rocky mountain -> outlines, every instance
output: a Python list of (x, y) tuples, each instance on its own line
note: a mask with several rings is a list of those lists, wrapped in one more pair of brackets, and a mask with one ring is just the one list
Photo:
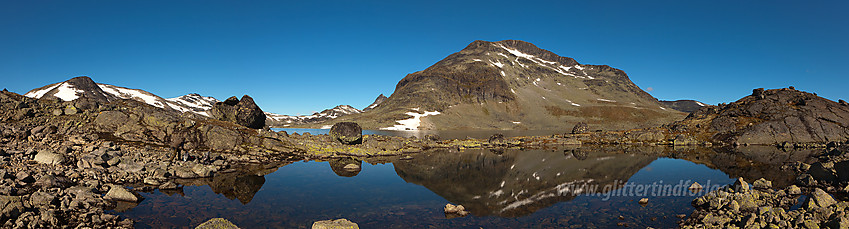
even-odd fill
[(145, 103), (160, 108), (174, 110), (181, 112), (188, 112), (208, 116), (207, 112), (218, 100), (212, 97), (207, 97), (196, 94), (189, 94), (175, 98), (165, 99), (146, 91), (138, 89), (133, 89), (106, 84), (99, 84), (94, 82), (91, 78), (84, 76), (80, 76), (65, 81), (44, 86), (27, 92), (24, 96), (37, 99), (45, 97), (52, 98), (58, 98), (64, 101), (71, 101), (80, 98), (86, 98), (101, 102), (108, 102), (123, 99), (130, 99)]
[(849, 104), (844, 101), (835, 102), (818, 96), (813, 93), (803, 92), (790, 88), (767, 90), (762, 88), (753, 90), (752, 94), (730, 104), (721, 104), (717, 106), (705, 106), (690, 114), (686, 119), (669, 125), (670, 129), (675, 132), (687, 133), (700, 141), (720, 142), (738, 145), (773, 145), (780, 144), (786, 147), (804, 147), (807, 143), (823, 144), (831, 142), (844, 142), (849, 140)]
[(363, 112), (371, 110), (377, 107), (387, 99), (387, 97), (382, 94), (380, 94), (375, 100), (374, 102), (362, 110)]
[(269, 126), (278, 127), (286, 127), (294, 125), (318, 123), (336, 119), (336, 118), (352, 114), (358, 114), (364, 112), (349, 105), (339, 105), (333, 108), (328, 109), (309, 115), (293, 116), (270, 113), (266, 112), (265, 114), (267, 118), (266, 122)]
[[(497, 42), (475, 41), (459, 52), (450, 55), (427, 69), (409, 74), (398, 83), (394, 93), (378, 106), (365, 113), (341, 117), (331, 122), (352, 121), (360, 123), (365, 129), (393, 129), (398, 130), (421, 129), (569, 129), (577, 122), (585, 122), (598, 129), (624, 129), (653, 126), (682, 119), (686, 114), (666, 107), (657, 100), (634, 84), (623, 71), (606, 65), (593, 65), (581, 64), (571, 58), (559, 56), (525, 41), (506, 40)], [(333, 123), (317, 123), (315, 127)]]
[(683, 112), (688, 113), (690, 113), (702, 107), (707, 105), (698, 101), (692, 100), (683, 100), (667, 101), (661, 100), (660, 102), (666, 107)]

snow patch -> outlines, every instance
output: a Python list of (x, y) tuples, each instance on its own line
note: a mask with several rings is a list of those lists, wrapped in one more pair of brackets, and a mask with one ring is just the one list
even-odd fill
[(324, 125), (319, 128), (321, 129), (331, 129), (332, 127), (332, 125)]
[(45, 89), (31, 92), (25, 94), (24, 96), (37, 99), (42, 97), (48, 92), (61, 85), (57, 83), (57, 84), (54, 85)]
[(161, 108), (164, 108), (165, 106), (159, 97), (146, 94), (140, 90), (124, 88), (111, 85), (101, 84), (97, 84), (103, 91), (123, 99), (132, 99), (137, 98), (148, 104)]
[(570, 103), (571, 105), (576, 106), (580, 106), (582, 105), (573, 102), (569, 100), (564, 100)]
[(66, 82), (61, 84), (58, 88), (58, 92), (53, 95), (65, 101), (71, 101), (76, 99), (80, 97), (76, 94), (79, 93), (84, 93), (82, 92), (84, 91), (73, 88), (74, 87)]
[(510, 121), (514, 124), (521, 124), (521, 122), (514, 121)]
[(596, 100), (607, 102), (615, 103), (616, 102), (615, 100), (611, 100), (599, 98)]
[(483, 61), (481, 59), (474, 59), (472, 60), (476, 62)]
[[(400, 124), (397, 124), (391, 127), (381, 128), (381, 130), (417, 130), (421, 123), (421, 118), (432, 115), (438, 115), (442, 113), (435, 111), (426, 111), (422, 114), (415, 112), (410, 112), (404, 113), (413, 117), (408, 119), (395, 121)], [(421, 109), (419, 108), (415, 108), (412, 110), (418, 111)]]
[(708, 106), (706, 104), (696, 101), (696, 103), (700, 106)]
[(502, 76), (506, 76), (505, 72), (503, 71), (500, 72)]

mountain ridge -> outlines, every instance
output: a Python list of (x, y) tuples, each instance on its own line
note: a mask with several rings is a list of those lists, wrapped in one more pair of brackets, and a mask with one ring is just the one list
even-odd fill
[(635, 85), (624, 71), (605, 65), (583, 65), (569, 57), (563, 57), (524, 41), (508, 40), (493, 42), (477, 40), (473, 42), (460, 51), (449, 55), (426, 69), (409, 74), (399, 81), (393, 94), (372, 111), (344, 117), (333, 121), (356, 121), (368, 129), (392, 128), (400, 123), (409, 123), (405, 129), (566, 129), (578, 122), (590, 122), (603, 129), (626, 129), (652, 126), (682, 119), (686, 114), (667, 108), (656, 99)]

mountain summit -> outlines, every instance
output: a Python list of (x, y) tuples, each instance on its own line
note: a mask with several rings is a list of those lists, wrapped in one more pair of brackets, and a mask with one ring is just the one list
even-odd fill
[(635, 85), (623, 71), (606, 65), (586, 65), (568, 57), (563, 57), (527, 42), (515, 40), (505, 40), (496, 42), (474, 41), (462, 50), (447, 57), (424, 70), (407, 75), (397, 85), (393, 94), (373, 110), (360, 114), (347, 116), (333, 121), (354, 120), (369, 129), (568, 129), (577, 122), (586, 122), (599, 129), (623, 129), (652, 126), (682, 119), (686, 114), (665, 107), (656, 99)]

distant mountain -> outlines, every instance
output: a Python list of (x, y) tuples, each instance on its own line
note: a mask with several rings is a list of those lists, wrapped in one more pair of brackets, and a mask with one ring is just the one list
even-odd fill
[(175, 98), (165, 99), (146, 91), (138, 89), (133, 89), (112, 85), (95, 83), (91, 78), (84, 76), (80, 76), (65, 81), (44, 86), (30, 91), (23, 95), (33, 98), (41, 98), (46, 96), (55, 97), (67, 101), (71, 101), (83, 97), (99, 101), (107, 102), (122, 99), (130, 99), (146, 103), (159, 108), (175, 110), (181, 112), (190, 112), (206, 116), (209, 116), (206, 111), (210, 109), (218, 100), (212, 97), (206, 97), (196, 94), (189, 94)]
[(387, 99), (387, 97), (382, 94), (380, 94), (375, 100), (374, 102), (367, 107), (362, 110), (363, 112), (371, 110), (377, 107)]
[[(653, 97), (635, 85), (623, 71), (606, 65), (582, 65), (572, 58), (562, 57), (524, 41), (506, 40), (497, 42), (475, 41), (459, 52), (452, 54), (425, 70), (409, 74), (398, 83), (394, 93), (378, 106), (365, 113), (341, 117), (330, 122), (353, 121), (368, 129), (569, 129), (577, 122), (588, 122), (593, 129), (625, 129), (654, 126), (682, 119), (686, 114), (666, 107)], [(328, 125), (333, 123), (318, 123), (312, 126)]]
[(690, 113), (697, 110), (702, 107), (707, 105), (698, 101), (692, 100), (685, 100), (665, 101), (661, 100), (660, 102), (665, 106), (682, 112)]
[(270, 113), (266, 112), (266, 121), (267, 125), (275, 127), (287, 127), (293, 125), (309, 124), (327, 121), (351, 114), (358, 114), (364, 112), (349, 105), (338, 105), (338, 106), (315, 113), (311, 115), (293, 116)]

